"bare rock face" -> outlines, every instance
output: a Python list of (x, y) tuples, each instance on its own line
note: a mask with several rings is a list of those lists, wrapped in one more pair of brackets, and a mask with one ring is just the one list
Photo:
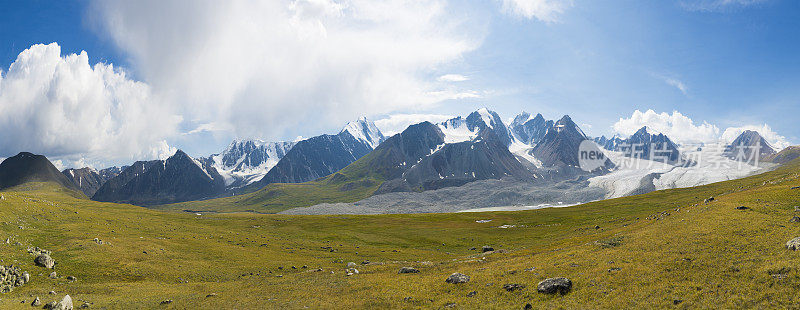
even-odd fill
[(54, 268), (55, 261), (47, 254), (40, 254), (35, 258), (34, 262), (37, 266), (44, 267), (50, 269)]
[(452, 273), (446, 280), (447, 283), (458, 284), (462, 283), (466, 283), (470, 281), (470, 277), (467, 275), (459, 273)]
[(538, 293), (552, 294), (559, 293), (563, 295), (568, 293), (571, 290), (572, 284), (570, 280), (562, 277), (556, 278), (550, 278), (542, 281), (538, 283), (537, 288)]

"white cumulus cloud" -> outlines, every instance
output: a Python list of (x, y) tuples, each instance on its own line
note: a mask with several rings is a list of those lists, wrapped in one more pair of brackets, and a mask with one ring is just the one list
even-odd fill
[(612, 126), (615, 132), (625, 137), (631, 135), (644, 126), (658, 132), (663, 133), (676, 143), (710, 143), (719, 142), (730, 143), (746, 130), (757, 131), (777, 151), (792, 145), (785, 137), (777, 133), (768, 124), (758, 125), (749, 125), (726, 128), (721, 135), (718, 127), (705, 121), (697, 125), (691, 118), (676, 111), (670, 114), (664, 112), (660, 113), (650, 110), (643, 112), (637, 110), (628, 118), (622, 118)]
[(463, 15), (452, 14), (448, 3), (443, 0), (402, 1), (398, 0), (379, 1), (365, 0), (220, 1), (100, 0), (93, 2), (92, 11), (98, 16), (94, 24), (128, 55), (135, 69), (156, 93), (163, 94), (192, 124), (184, 127), (203, 129), (198, 124), (215, 124), (215, 128), (230, 128), (234, 136), (257, 137), (269, 140), (317, 132), (351, 120), (360, 115), (380, 115), (404, 110), (431, 107), (443, 100), (477, 97), (474, 91), (448, 88), (436, 80), (438, 68), (461, 60), (464, 54), (477, 48), (483, 39), (484, 25), (470, 25)]
[(1, 156), (9, 156), (21, 151), (29, 151), (61, 159), (64, 165), (71, 161), (108, 162), (162, 157), (172, 150), (163, 140), (174, 133), (181, 119), (153, 95), (148, 85), (128, 78), (124, 72), (109, 65), (99, 63), (90, 66), (87, 53), (61, 55), (60, 45), (53, 43), (48, 45), (37, 44), (21, 52), (5, 73), (0, 72), (0, 133)]
[(387, 137), (401, 132), (411, 125), (427, 121), (436, 124), (452, 118), (454, 116), (437, 114), (394, 114), (381, 119), (374, 121), (376, 125), (381, 131)]
[(755, 131), (759, 133), (771, 146), (777, 150), (781, 150), (792, 145), (784, 136), (780, 135), (776, 132), (767, 124), (761, 125), (749, 125), (738, 127), (730, 127), (725, 130), (720, 139), (728, 143), (729, 143), (736, 139), (740, 134), (747, 130)]
[(560, 15), (568, 8), (572, 5), (572, 1), (564, 0), (502, 0), (502, 7), (503, 11), (510, 15), (522, 17), (529, 19), (537, 19), (541, 21), (549, 23), (558, 22)]
[(458, 82), (465, 81), (469, 80), (469, 77), (463, 75), (457, 74), (447, 74), (439, 77), (437, 80), (443, 82)]
[(628, 118), (621, 118), (612, 127), (615, 132), (624, 136), (630, 136), (638, 130), (645, 126), (658, 132), (663, 133), (676, 143), (695, 143), (716, 141), (719, 136), (719, 129), (715, 126), (706, 122), (699, 124), (695, 124), (693, 120), (677, 111), (673, 111), (671, 115), (665, 112), (660, 113), (650, 110), (643, 112), (637, 110)]

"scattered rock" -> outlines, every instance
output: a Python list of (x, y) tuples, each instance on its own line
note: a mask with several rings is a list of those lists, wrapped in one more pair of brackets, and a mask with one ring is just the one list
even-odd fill
[(673, 305), (677, 305), (683, 302), (683, 300), (678, 299), (674, 299), (676, 300), (673, 300)]
[(710, 197), (706, 199), (705, 198), (704, 203), (706, 203), (706, 204), (714, 201), (715, 199), (714, 197)]
[(41, 302), (39, 298), (40, 297), (36, 297), (32, 303), (30, 305), (34, 307), (38, 307), (41, 306)]
[(49, 274), (49, 278), (54, 279), (58, 278), (57, 277), (57, 273), (54, 271)]
[(27, 272), (23, 272), (20, 268), (13, 265), (8, 266), (4, 266), (0, 265), (0, 293), (7, 293), (12, 292), (15, 287), (19, 287), (25, 284), (30, 280), (30, 276)]
[(398, 273), (401, 274), (415, 273), (419, 273), (420, 272), (418, 269), (410, 267), (403, 267), (401, 268), (400, 268)]
[(207, 294), (206, 297), (207, 298), (211, 297), (215, 297), (218, 295), (215, 293), (209, 293), (211, 294)]
[(77, 278), (73, 276), (67, 276), (66, 279), (71, 282), (73, 282), (77, 280)]
[(796, 223), (800, 222), (800, 217), (798, 216), (794, 216), (788, 221), (791, 223)]
[(90, 308), (91, 305), (88, 302), (84, 302), (79, 308), (84, 309), (86, 309)]
[(452, 273), (446, 280), (447, 283), (457, 284), (461, 283), (465, 283), (470, 281), (470, 277), (464, 274), (458, 273)]
[(739, 206), (735, 208), (738, 210), (748, 210), (751, 208), (744, 206)]
[(164, 305), (169, 304), (173, 302), (172, 300), (165, 300), (161, 302), (160, 301), (160, 305)]
[(47, 294), (54, 295), (56, 295), (56, 292), (55, 291), (51, 291)]
[(786, 242), (786, 245), (787, 249), (795, 251), (798, 250), (800, 250), (800, 237), (796, 237), (796, 238), (790, 240)]
[(522, 289), (526, 287), (524, 284), (505, 284), (502, 288), (509, 292), (512, 292), (516, 290)]
[(561, 276), (556, 278), (550, 278), (542, 281), (538, 283), (537, 288), (537, 292), (548, 294), (552, 294), (559, 293), (563, 295), (568, 293), (571, 290), (572, 284), (570, 280)]
[(101, 245), (105, 244), (104, 243), (104, 241), (103, 241), (98, 238), (94, 238), (93, 240), (96, 244)]
[(468, 293), (467, 296), (468, 297), (475, 297), (473, 296), (477, 295), (478, 292), (476, 291), (472, 291)]
[(445, 306), (443, 307), (448, 308), (452, 308), (456, 306), (456, 303), (451, 303), (453, 302), (445, 304)]
[(599, 225), (598, 225), (597, 225), (594, 227), (596, 230), (601, 228), (600, 227)]
[(483, 246), (482, 248), (482, 252), (489, 252), (494, 251), (494, 248), (489, 246)]
[(37, 266), (44, 267), (50, 269), (54, 268), (55, 261), (47, 254), (40, 254), (35, 258), (34, 262)]
[(358, 265), (354, 262), (348, 262), (347, 265), (348, 268), (352, 268), (357, 266)]
[(60, 302), (52, 302), (48, 304), (49, 305), (44, 308), (48, 309), (55, 310), (72, 310), (73, 308), (73, 303), (71, 298), (69, 295), (65, 295)]

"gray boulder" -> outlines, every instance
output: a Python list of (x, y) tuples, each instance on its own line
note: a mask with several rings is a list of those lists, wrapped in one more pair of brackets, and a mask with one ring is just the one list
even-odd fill
[(47, 254), (41, 254), (36, 257), (34, 261), (37, 266), (44, 267), (50, 269), (54, 268), (55, 261)]
[(36, 307), (37, 307), (41, 306), (41, 302), (39, 298), (40, 297), (36, 297), (32, 303), (31, 302), (31, 306)]
[(401, 274), (415, 273), (419, 273), (420, 272), (418, 269), (410, 267), (401, 267), (398, 273)]
[(796, 237), (796, 238), (790, 240), (786, 242), (786, 245), (787, 249), (795, 251), (800, 249), (800, 237)]
[(446, 280), (447, 283), (458, 284), (462, 283), (466, 283), (470, 281), (470, 277), (464, 274), (458, 273), (452, 273)]
[(552, 294), (559, 293), (563, 295), (568, 293), (571, 290), (572, 284), (570, 280), (561, 276), (556, 278), (550, 278), (542, 281), (538, 283), (537, 288), (538, 293)]

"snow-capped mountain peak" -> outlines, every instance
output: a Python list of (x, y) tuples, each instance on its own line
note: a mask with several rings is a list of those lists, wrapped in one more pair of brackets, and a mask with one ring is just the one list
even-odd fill
[(484, 129), (492, 130), (506, 145), (510, 145), (513, 139), (509, 133), (508, 130), (498, 114), (485, 108), (481, 108), (464, 118), (460, 116), (443, 122), (437, 125), (445, 135), (445, 143), (455, 143), (474, 140), (478, 135)]
[(341, 130), (340, 134), (346, 132), (353, 136), (356, 139), (370, 146), (370, 148), (375, 149), (379, 144), (385, 140), (384, 136), (373, 122), (368, 120), (366, 117), (362, 117), (355, 121), (350, 122)]
[(262, 178), (296, 143), (294, 142), (267, 142), (256, 139), (236, 139), (230, 143), (222, 153), (212, 155), (200, 161), (208, 160), (210, 163), (224, 179), (226, 186), (231, 187), (238, 187), (250, 184)]

